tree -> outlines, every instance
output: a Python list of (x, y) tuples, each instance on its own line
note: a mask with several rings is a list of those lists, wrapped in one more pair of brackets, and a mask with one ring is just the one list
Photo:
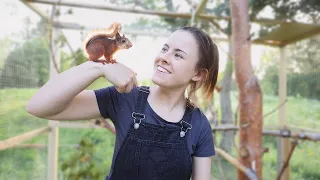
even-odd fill
[[(256, 170), (257, 179), (261, 179), (262, 175), (262, 158), (261, 154), (262, 144), (262, 93), (257, 78), (254, 76), (252, 68), (250, 54), (251, 50), (250, 48), (251, 44), (248, 40), (249, 34), (249, 23), (248, 4), (247, 0), (234, 0), (230, 2), (230, 6), (232, 22), (232, 39), (233, 55), (235, 62), (235, 68), (236, 78), (239, 90), (239, 100), (240, 120), (239, 124), (240, 128), (239, 132), (240, 136), (239, 149), (239, 154), (238, 158), (241, 163), (247, 167), (251, 167)], [(240, 180), (249, 179), (244, 173), (238, 170), (238, 179)]]

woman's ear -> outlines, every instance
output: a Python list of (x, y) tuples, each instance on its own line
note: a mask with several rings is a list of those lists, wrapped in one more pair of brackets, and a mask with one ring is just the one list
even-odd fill
[(197, 82), (203, 80), (205, 80), (208, 74), (208, 70), (206, 69), (200, 68), (202, 69), (197, 70), (197, 73), (193, 76), (191, 80)]

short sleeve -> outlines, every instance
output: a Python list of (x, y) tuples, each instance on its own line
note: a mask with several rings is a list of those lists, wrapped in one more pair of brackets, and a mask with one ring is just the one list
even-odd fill
[(104, 118), (108, 118), (112, 120), (114, 119), (116, 113), (116, 109), (120, 107), (117, 106), (119, 106), (118, 93), (114, 86), (110, 86), (100, 89), (94, 90), (96, 96), (97, 102), (100, 112), (101, 116)]
[(215, 155), (215, 152), (213, 139), (212, 130), (209, 122), (207, 118), (202, 114), (202, 118), (203, 123), (198, 140), (197, 141), (196, 147), (194, 152), (194, 156), (199, 157), (209, 157)]

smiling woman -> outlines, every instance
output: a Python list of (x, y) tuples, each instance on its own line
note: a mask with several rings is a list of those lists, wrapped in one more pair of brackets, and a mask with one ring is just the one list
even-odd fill
[[(195, 180), (211, 180), (211, 158), (215, 153), (211, 127), (208, 120), (199, 108), (193, 105), (185, 94), (187, 87), (191, 87), (189, 94), (193, 93), (199, 88), (203, 89), (208, 97), (212, 95), (217, 79), (219, 64), (219, 56), (217, 47), (206, 33), (196, 27), (184, 27), (171, 34), (155, 58), (152, 79), (155, 85), (150, 87), (137, 86), (136, 75), (134, 71), (120, 63), (102, 65), (102, 64), (89, 61), (68, 70), (56, 76), (48, 82), (32, 97), (27, 106), (27, 111), (36, 116), (47, 119), (62, 120), (69, 120), (88, 119), (101, 117), (111, 119), (116, 128), (116, 143), (110, 172), (106, 179), (110, 180), (123, 179), (134, 179), (147, 180), (151, 179), (182, 180), (187, 180), (191, 178)], [(114, 85), (96, 90), (85, 90), (91, 83), (100, 77), (104, 77)], [(81, 81), (74, 81), (75, 75)]]

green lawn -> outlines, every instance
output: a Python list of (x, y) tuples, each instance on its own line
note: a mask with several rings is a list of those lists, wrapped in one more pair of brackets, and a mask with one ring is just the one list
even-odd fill
[[(26, 102), (37, 91), (33, 89), (2, 89), (0, 93), (0, 140), (1, 140), (39, 128), (43, 127), (48, 125), (48, 121), (34, 117), (27, 113), (25, 109)], [(17, 148), (0, 151), (0, 179), (8, 179), (12, 180), (19, 179), (26, 179), (41, 180), (45, 179), (47, 163), (47, 148), (22, 149)], [(78, 144), (81, 138), (85, 135), (89, 134), (96, 146), (95, 157), (96, 161), (103, 165), (103, 173), (107, 174), (112, 157), (114, 142), (114, 137), (111, 133), (104, 129), (95, 130), (91, 129), (60, 129), (59, 134), (59, 163), (68, 159), (77, 149), (62, 146), (69, 144)], [(315, 142), (301, 141), (295, 151), (291, 163), (291, 175), (292, 179), (303, 180), (313, 180), (320, 179), (320, 172), (317, 167), (320, 167), (320, 144)], [(289, 97), (286, 107), (287, 113), (287, 122), (300, 127), (306, 127), (315, 129), (319, 129), (320, 125), (320, 102), (318, 101), (292, 97)], [(263, 146), (269, 148), (269, 152), (264, 155), (263, 172), (264, 179), (275, 179), (276, 175), (277, 159), (276, 138), (272, 137), (263, 137)], [(264, 95), (263, 113), (267, 113), (276, 107), (278, 103), (277, 97), (268, 95)], [(221, 165), (226, 179), (236, 179), (236, 171), (229, 163), (222, 160)], [(219, 162), (215, 156), (213, 159), (213, 179), (223, 179), (219, 167)], [(264, 125), (276, 125), (278, 121), (278, 116), (277, 112), (264, 119)], [(31, 144), (29, 143), (46, 144), (48, 136), (46, 134), (24, 143)], [(88, 89), (100, 88), (108, 84), (104, 79), (100, 79), (93, 84)], [(234, 110), (236, 106), (236, 95), (232, 93), (232, 105)], [(219, 107), (219, 100), (217, 95), (215, 101), (215, 107)], [(60, 169), (59, 174), (59, 179), (63, 179), (62, 174)], [(217, 134), (217, 141), (221, 138)]]

